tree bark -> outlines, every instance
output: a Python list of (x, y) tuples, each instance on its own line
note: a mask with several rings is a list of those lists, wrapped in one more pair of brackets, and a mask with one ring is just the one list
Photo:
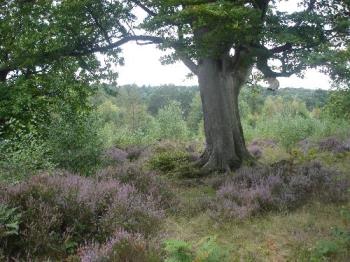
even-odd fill
[(9, 72), (10, 71), (2, 70), (4, 71), (0, 71), (0, 83), (3, 82), (5, 82), (7, 78), (7, 76)]
[(243, 162), (253, 160), (246, 147), (242, 129), (238, 105), (238, 99), (239, 93), (246, 80), (251, 68), (250, 63), (237, 63), (234, 67), (224, 59), (205, 58), (201, 60), (198, 66), (198, 79), (200, 90), (204, 119), (204, 127), (206, 139), (206, 148), (202, 156), (200, 163), (205, 171), (230, 171), (239, 168)]

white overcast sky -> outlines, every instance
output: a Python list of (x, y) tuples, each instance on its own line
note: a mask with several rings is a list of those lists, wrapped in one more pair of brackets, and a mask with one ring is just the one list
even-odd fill
[[(147, 85), (160, 85), (164, 84), (187, 85), (197, 85), (197, 78), (187, 79), (186, 75), (191, 72), (180, 62), (170, 65), (161, 65), (159, 59), (164, 53), (152, 45), (140, 46), (135, 43), (128, 43), (122, 47), (123, 52), (123, 56), (125, 59), (125, 65), (117, 68), (119, 74), (118, 83), (120, 85), (128, 84)], [(294, 76), (287, 78), (279, 78), (280, 84), (280, 88), (289, 87), (300, 87), (316, 89), (329, 89), (331, 84), (329, 77), (314, 70), (308, 70), (305, 75), (304, 80)], [(292, 11), (297, 9), (297, 1), (293, 0), (284, 1), (280, 4), (279, 9), (287, 12)]]

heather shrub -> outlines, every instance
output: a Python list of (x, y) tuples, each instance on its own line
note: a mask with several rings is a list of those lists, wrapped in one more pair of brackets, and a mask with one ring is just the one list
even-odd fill
[(133, 161), (139, 159), (141, 155), (144, 152), (145, 148), (143, 147), (135, 146), (131, 146), (126, 149), (126, 150), (128, 154), (127, 157), (130, 161)]
[(261, 148), (260, 148), (256, 145), (249, 145), (248, 148), (247, 148), (251, 155), (255, 157), (256, 158), (260, 158), (262, 156), (262, 152)]
[(122, 229), (118, 229), (109, 240), (102, 244), (96, 243), (89, 244), (79, 248), (78, 252), (81, 262), (91, 262), (114, 261), (121, 261), (144, 262), (152, 262), (161, 261), (161, 259), (157, 253), (149, 246), (144, 238), (139, 234), (132, 234)]
[(119, 164), (127, 160), (128, 156), (128, 153), (125, 151), (116, 147), (110, 147), (104, 151), (104, 158), (106, 162), (110, 162), (114, 164)]
[(255, 139), (248, 145), (250, 146), (254, 146), (262, 148), (264, 148), (268, 147), (273, 148), (277, 147), (277, 143), (273, 140), (269, 139)]
[(157, 175), (153, 172), (149, 172), (143, 171), (142, 166), (137, 162), (124, 162), (123, 164), (116, 166), (110, 166), (99, 171), (97, 174), (98, 179), (116, 179), (124, 184), (132, 184), (139, 192), (152, 195), (155, 201), (158, 201), (162, 207), (167, 208), (173, 206), (176, 202), (176, 198), (173, 192), (169, 186), (164, 180), (163, 178)]
[(323, 139), (318, 142), (318, 146), (320, 151), (330, 151), (334, 153), (342, 153), (350, 151), (350, 141), (342, 141), (339, 139), (335, 137), (329, 137), (324, 139)]
[(123, 228), (131, 232), (148, 235), (154, 232), (163, 216), (163, 212), (151, 195), (139, 193), (134, 186), (127, 184), (122, 184), (115, 179), (100, 180), (68, 174), (55, 174), (50, 176), (46, 174), (32, 177), (26, 181), (15, 185), (8, 186), (0, 193), (6, 205), (10, 207), (17, 207), (22, 214), (19, 230), (19, 235), (8, 239), (8, 244), (4, 249), (7, 255), (24, 254), (31, 256), (39, 255), (57, 256), (61, 257), (73, 252), (80, 245), (89, 240), (103, 242), (112, 235), (116, 228)]
[(236, 175), (227, 179), (225, 183), (217, 190), (216, 197), (212, 204), (216, 213), (225, 218), (235, 218), (242, 219), (265, 211), (274, 210), (291, 209), (299, 206), (305, 203), (308, 199), (315, 198), (326, 201), (345, 201), (348, 196), (347, 191), (348, 181), (334, 170), (326, 169), (316, 162), (301, 166), (295, 166), (287, 162), (282, 162), (271, 167), (244, 167), (238, 170)]

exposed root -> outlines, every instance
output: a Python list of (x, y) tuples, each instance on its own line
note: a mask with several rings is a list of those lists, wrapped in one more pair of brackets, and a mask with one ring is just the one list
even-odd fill
[(228, 159), (224, 157), (219, 157), (214, 151), (210, 152), (206, 149), (201, 156), (199, 160), (194, 163), (195, 166), (201, 169), (202, 172), (207, 173), (219, 172), (222, 173), (229, 173), (236, 170), (242, 166), (262, 166), (263, 164), (261, 163), (248, 152), (245, 153), (244, 156), (239, 159), (237, 158)]

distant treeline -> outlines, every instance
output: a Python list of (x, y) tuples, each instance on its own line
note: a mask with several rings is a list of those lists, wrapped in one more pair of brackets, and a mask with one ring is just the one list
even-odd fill
[[(171, 101), (175, 101), (180, 102), (185, 118), (188, 116), (193, 98), (199, 94), (198, 86), (182, 86), (170, 85), (150, 86), (124, 85), (116, 88), (107, 85), (103, 86), (105, 93), (115, 97), (126, 93), (136, 92), (138, 97), (141, 98), (142, 102), (147, 105), (147, 111), (153, 116), (157, 115), (159, 109), (167, 105)], [(274, 91), (258, 86), (246, 87), (242, 89), (241, 98), (250, 105), (253, 110), (262, 106), (267, 97), (275, 98), (280, 97), (284, 100), (290, 101), (297, 100), (304, 103), (309, 111), (311, 111), (315, 108), (322, 108), (327, 102), (330, 92), (326, 90), (317, 89), (317, 90), (302, 88), (282, 88)]]

